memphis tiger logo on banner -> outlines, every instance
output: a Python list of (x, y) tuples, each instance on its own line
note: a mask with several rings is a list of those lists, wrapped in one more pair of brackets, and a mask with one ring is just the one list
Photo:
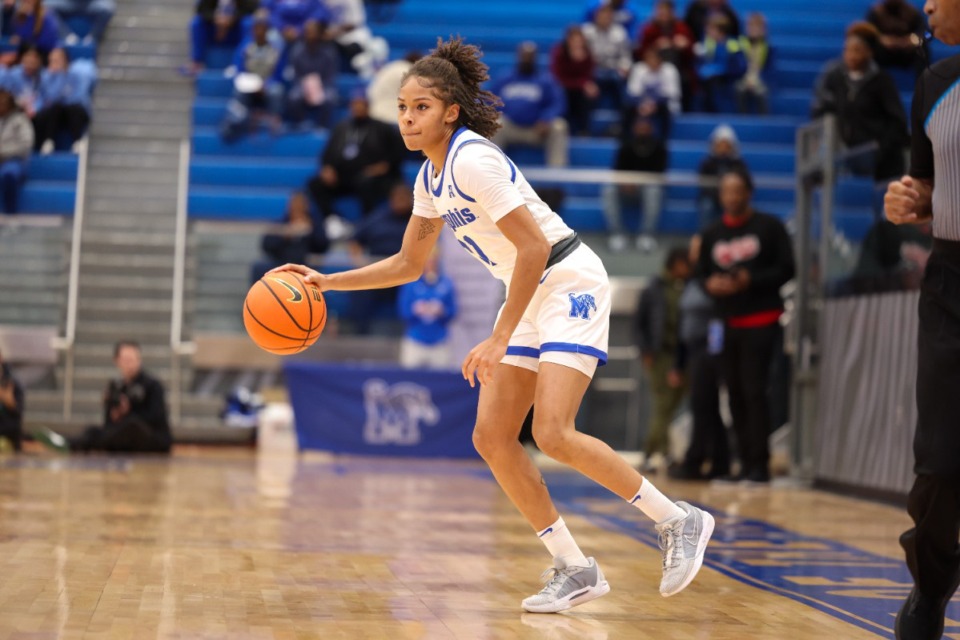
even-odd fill
[(421, 442), (422, 437), (421, 424), (428, 426), (436, 425), (440, 419), (440, 411), (432, 401), (430, 389), (416, 383), (404, 382), (391, 385), (379, 378), (371, 378), (363, 384), (364, 405), (366, 412), (366, 420), (363, 432), (364, 442), (375, 445), (382, 444), (415, 445)]
[(319, 449), (341, 453), (417, 457), (478, 458), (472, 440), (479, 390), (471, 388), (458, 371), (408, 370), (392, 365), (374, 365), (322, 363), (288, 359), (284, 364), (284, 373), (294, 414), (298, 441), (301, 449)]

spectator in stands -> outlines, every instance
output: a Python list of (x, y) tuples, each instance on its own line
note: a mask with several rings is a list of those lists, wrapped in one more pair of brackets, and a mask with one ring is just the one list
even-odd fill
[(14, 376), (8, 364), (3, 361), (2, 353), (0, 355), (0, 454), (6, 450), (20, 451), (22, 442), (22, 424), (25, 396), (23, 387)]
[(921, 68), (925, 59), (923, 52), (927, 45), (922, 38), (925, 28), (924, 20), (920, 11), (906, 0), (878, 0), (868, 11), (866, 21), (873, 25), (879, 33), (879, 40), (875, 49), (875, 59), (880, 66), (893, 66)]
[(637, 337), (644, 368), (651, 385), (652, 397), (652, 413), (645, 446), (647, 468), (660, 468), (669, 451), (668, 429), (687, 391), (682, 374), (676, 367), (677, 361), (676, 354), (679, 343), (680, 313), (680, 298), (691, 272), (687, 248), (673, 248), (667, 254), (663, 270), (660, 275), (653, 277), (640, 296), (637, 312)]
[(634, 36), (637, 26), (639, 14), (634, 6), (626, 0), (594, 0), (586, 12), (583, 22), (587, 23), (594, 22), (596, 13), (599, 8), (606, 6), (610, 6), (613, 10), (613, 16), (615, 23), (622, 26), (626, 31), (630, 39)]
[(310, 20), (315, 20), (327, 24), (331, 24), (331, 16), (324, 3), (319, 0), (264, 0), (261, 4), (270, 14), (272, 26), (288, 45), (300, 38), (304, 25)]
[(842, 58), (827, 64), (816, 83), (812, 117), (817, 118), (828, 113), (836, 114), (840, 138), (848, 148), (874, 144), (876, 153), (855, 155), (848, 162), (852, 171), (859, 175), (871, 175), (878, 180), (901, 176), (904, 171), (903, 149), (909, 140), (906, 116), (897, 87), (890, 75), (876, 64), (872, 53), (878, 42), (877, 29), (868, 23), (858, 22), (848, 27)]
[(34, 130), (30, 121), (17, 104), (12, 94), (6, 89), (0, 89), (0, 193), (4, 212), (8, 214), (19, 213), (19, 198), (26, 176), (27, 164), (34, 144)]
[(196, 15), (191, 22), (190, 30), (191, 38), (191, 64), (182, 70), (188, 75), (196, 75), (205, 68), (207, 54), (211, 45), (216, 45), (233, 48), (237, 47), (244, 38), (244, 21), (256, 11), (259, 6), (259, 0), (197, 0)]
[(594, 21), (584, 24), (582, 28), (596, 65), (594, 77), (601, 94), (618, 109), (622, 108), (625, 77), (631, 66), (630, 38), (624, 27), (614, 22), (614, 9), (609, 5), (603, 5), (594, 12)]
[[(690, 387), (690, 406), (693, 426), (689, 445), (682, 461), (668, 470), (672, 478), (687, 480), (706, 480), (728, 475), (730, 471), (730, 457), (728, 437), (720, 410), (720, 376), (718, 356), (708, 343), (710, 322), (718, 322), (714, 301), (706, 292), (700, 279), (690, 278), (680, 298), (679, 344), (676, 371), (684, 371)], [(699, 261), (701, 238), (695, 235), (690, 242), (690, 263), (695, 266)], [(705, 472), (703, 465), (710, 462), (709, 470)]]
[(57, 144), (61, 143), (60, 150), (67, 150), (83, 137), (89, 124), (91, 115), (92, 83), (88, 74), (69, 65), (65, 49), (57, 48), (50, 52), (48, 68), (42, 73), (40, 88), (40, 106), (33, 119), (35, 134), (34, 150), (48, 152), (57, 148)]
[(727, 0), (695, 0), (689, 4), (683, 20), (693, 33), (696, 41), (701, 43), (707, 36), (707, 28), (711, 18), (722, 17), (726, 19), (728, 26), (728, 33), (730, 37), (739, 38), (741, 30), (739, 17), (734, 9), (729, 5)]
[(703, 96), (703, 109), (714, 114), (719, 108), (719, 98), (743, 76), (747, 69), (747, 63), (739, 39), (730, 35), (729, 24), (725, 18), (718, 16), (708, 21), (706, 38), (698, 45), (699, 58), (698, 77)]
[(310, 19), (304, 26), (302, 39), (293, 44), (289, 56), (289, 65), (292, 73), (291, 86), (288, 96), (288, 108), (290, 119), (299, 124), (309, 117), (315, 125), (326, 129), (330, 127), (333, 107), (337, 104), (338, 98), (336, 81), (340, 66), (340, 57), (329, 30), (323, 23)]
[(367, 88), (367, 95), (370, 105), (370, 114), (372, 118), (396, 126), (398, 121), (397, 116), (397, 98), (402, 77), (422, 55), (419, 51), (411, 50), (406, 53), (402, 59), (389, 62), (382, 67), (374, 74)]
[(768, 389), (775, 347), (781, 343), (780, 317), (784, 308), (779, 289), (795, 276), (792, 243), (782, 222), (774, 216), (754, 211), (750, 202), (753, 191), (752, 177), (746, 171), (730, 171), (722, 177), (720, 189), (724, 212), (723, 219), (705, 230), (697, 270), (707, 292), (715, 301), (718, 314), (722, 321), (721, 372), (727, 388), (741, 465), (740, 474), (727, 479), (765, 484), (770, 481), (768, 440), (771, 429)]
[[(610, 233), (609, 246), (613, 252), (623, 251), (628, 244), (622, 220), (622, 211), (638, 199), (642, 205), (643, 220), (642, 231), (636, 240), (637, 249), (649, 253), (658, 247), (654, 236), (661, 211), (663, 195), (663, 184), (607, 184), (601, 189), (607, 226)], [(662, 175), (666, 171), (668, 158), (666, 145), (649, 118), (636, 118), (632, 131), (622, 139), (613, 168), (618, 171), (644, 172)]]
[[(399, 252), (412, 213), (413, 201), (412, 188), (400, 181), (396, 181), (390, 187), (388, 201), (370, 213), (368, 217), (358, 225), (349, 244), (349, 250), (357, 266), (361, 266), (375, 259), (393, 255)], [(355, 324), (357, 332), (361, 335), (368, 335), (371, 331), (373, 319), (385, 313), (395, 316), (397, 307), (397, 287), (387, 289), (354, 291), (350, 292), (349, 315)]]
[(91, 45), (102, 41), (104, 33), (116, 10), (116, 0), (45, 0), (45, 5), (48, 10), (53, 12), (58, 19), (60, 35), (66, 45), (70, 46), (77, 44), (81, 41), (79, 36), (74, 32), (68, 21), (80, 18), (86, 19), (90, 25), (89, 33), (83, 37), (82, 44)]
[(502, 148), (518, 143), (545, 148), (547, 165), (555, 167), (562, 167), (568, 164), (569, 129), (565, 120), (561, 117), (565, 109), (564, 96), (550, 76), (540, 71), (537, 64), (537, 45), (532, 42), (523, 42), (518, 46), (516, 68), (513, 73), (495, 80), (489, 89), (503, 101), (501, 126), (492, 141)]
[(658, 125), (659, 133), (664, 140), (669, 138), (673, 117), (679, 114), (681, 107), (682, 80), (678, 71), (672, 63), (664, 61), (661, 52), (655, 48), (646, 49), (643, 60), (633, 66), (627, 81), (626, 90), (627, 97), (623, 117), (623, 132), (629, 132), (632, 128), (632, 123), (638, 117), (655, 119)]
[(424, 368), (445, 369), (453, 366), (448, 338), (448, 326), (457, 314), (456, 294), (453, 281), (441, 272), (436, 248), (425, 264), (423, 274), (418, 280), (401, 286), (398, 295), (398, 314), (406, 324), (399, 355), (400, 366), (407, 368)]
[(364, 91), (358, 90), (350, 100), (350, 115), (334, 127), (329, 140), (321, 155), (319, 173), (307, 183), (307, 188), (324, 221), (335, 213), (335, 198), (352, 195), (359, 199), (362, 211), (365, 216), (384, 201), (390, 192), (391, 186), (400, 178), (405, 149), (397, 127), (372, 119), (369, 113), (369, 105)]
[(20, 0), (15, 3), (5, 0), (2, 13), (3, 32), (8, 38), (10, 43), (19, 47), (30, 45), (37, 47), (44, 56), (59, 43), (59, 30), (56, 17), (43, 4), (42, 0)]
[(17, 103), (29, 117), (33, 118), (40, 104), (41, 98), (40, 91), (43, 72), (43, 62), (39, 49), (33, 46), (25, 46), (20, 54), (19, 63), (0, 78), (0, 85), (12, 93)]
[[(143, 370), (140, 344), (124, 339), (116, 344), (114, 350), (114, 363), (121, 377), (109, 382), (104, 394), (104, 425), (88, 427), (81, 437), (69, 441), (69, 449), (80, 452), (100, 451), (115, 452), (169, 453), (172, 443), (172, 439), (165, 402), (165, 393), (161, 382)], [(36, 435), (46, 444), (56, 446), (59, 437), (48, 431)]]
[(689, 110), (696, 86), (696, 74), (694, 50), (695, 39), (693, 33), (685, 23), (676, 17), (674, 0), (660, 0), (655, 6), (653, 18), (642, 29), (638, 46), (634, 52), (634, 58), (639, 61), (644, 60), (650, 50), (659, 51), (662, 59), (676, 67), (680, 75), (683, 111)]
[[(739, 141), (735, 132), (729, 125), (721, 124), (714, 129), (710, 137), (710, 150), (708, 154), (701, 162), (698, 169), (698, 173), (701, 178), (716, 181), (727, 173), (734, 170), (744, 172), (749, 171), (746, 165), (740, 157), (739, 146)], [(700, 230), (715, 222), (722, 212), (718, 186), (714, 185), (702, 185), (699, 192), (697, 204)]]
[(564, 88), (567, 104), (566, 117), (572, 135), (587, 134), (593, 104), (599, 94), (599, 89), (594, 79), (595, 62), (580, 25), (573, 25), (567, 28), (563, 41), (554, 46), (551, 57), (551, 70), (555, 79)]
[(341, 59), (350, 62), (352, 67), (361, 78), (371, 78), (376, 70), (388, 60), (389, 48), (385, 39), (373, 35), (367, 24), (366, 12), (363, 0), (325, 0), (325, 4), (331, 15), (331, 24), (332, 36), (340, 49)]
[(276, 133), (282, 126), (283, 101), (285, 89), (283, 82), (284, 62), (284, 52), (268, 39), (269, 15), (261, 10), (254, 16), (251, 36), (238, 47), (235, 53), (233, 66), (228, 70), (228, 74), (233, 74), (235, 86), (234, 96), (228, 105), (225, 118), (221, 125), (221, 135), (228, 141), (233, 141), (263, 120)]
[(742, 113), (748, 113), (752, 101), (755, 105), (757, 113), (762, 114), (768, 113), (767, 87), (763, 77), (765, 70), (769, 68), (772, 52), (767, 36), (767, 26), (765, 17), (759, 13), (752, 13), (747, 17), (746, 34), (740, 38), (740, 44), (745, 56), (747, 66), (745, 75), (736, 83), (736, 91), (738, 110)]
[(280, 229), (262, 236), (261, 247), (265, 256), (252, 265), (251, 282), (256, 282), (269, 270), (286, 263), (307, 264), (311, 262), (307, 258), (312, 254), (324, 254), (330, 245), (323, 222), (316, 223), (312, 220), (308, 197), (301, 192), (295, 192), (289, 198), (284, 223)]

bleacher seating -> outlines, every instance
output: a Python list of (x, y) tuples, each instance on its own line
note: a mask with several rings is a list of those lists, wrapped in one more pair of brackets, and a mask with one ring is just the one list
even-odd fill
[[(806, 0), (732, 0), (743, 18), (752, 10), (765, 13), (775, 54), (769, 80), (774, 91), (770, 116), (752, 117), (734, 115), (685, 114), (677, 119), (671, 135), (669, 171), (694, 172), (706, 152), (709, 133), (722, 121), (732, 124), (740, 137), (744, 159), (757, 175), (791, 179), (794, 171), (794, 139), (797, 126), (808, 119), (813, 85), (825, 62), (840, 55), (844, 31), (849, 23), (864, 16), (865, 3), (849, 0), (813, 5)], [(316, 169), (316, 159), (326, 139), (323, 134), (288, 134), (274, 139), (262, 133), (232, 145), (221, 143), (216, 131), (233, 87), (220, 69), (229, 62), (229, 52), (219, 50), (206, 60), (211, 68), (197, 79), (189, 209), (192, 217), (279, 220), (290, 190), (299, 187)], [(560, 39), (564, 26), (581, 20), (586, 0), (535, 0), (519, 4), (505, 0), (482, 3), (438, 5), (430, 0), (403, 0), (391, 22), (372, 25), (376, 33), (390, 41), (392, 57), (400, 57), (409, 49), (430, 50), (438, 37), (458, 33), (482, 47), (493, 76), (506, 72), (514, 64), (516, 44), (531, 39), (541, 46), (541, 65), (547, 65), (549, 49)], [(868, 180), (843, 183), (835, 210), (836, 225), (848, 238), (860, 239), (874, 219), (874, 191)], [(575, 228), (585, 231), (604, 231), (598, 185), (564, 185), (567, 194), (561, 214)], [(665, 233), (691, 233), (696, 224), (694, 187), (669, 187), (659, 230)], [(610, 168), (616, 147), (614, 139), (598, 137), (573, 139), (570, 144), (570, 167)], [(758, 189), (756, 207), (787, 219), (792, 214), (794, 193), (787, 189)], [(543, 153), (523, 147), (510, 150), (520, 166), (543, 166)], [(598, 109), (591, 130), (598, 135), (618, 119), (616, 112)], [(912, 72), (893, 73), (908, 108), (913, 79)], [(361, 82), (354, 76), (340, 75), (340, 95), (347, 96)], [(644, 18), (652, 12), (652, 0), (634, 3)], [(356, 207), (347, 202), (344, 214), (355, 217)], [(412, 176), (418, 167), (413, 163), (406, 172)], [(335, 118), (346, 115), (343, 106)]]
[[(75, 206), (78, 159), (76, 155), (71, 153), (56, 153), (48, 155), (33, 155), (28, 170), (28, 178), (21, 196), (20, 207), (22, 213), (69, 215), (73, 214)], [(96, 46), (88, 44), (77, 44), (64, 47), (70, 60), (87, 59), (96, 59)], [(89, 21), (81, 17), (69, 19), (70, 27), (83, 36), (89, 31)], [(0, 42), (0, 52), (15, 51), (17, 47), (6, 40)]]

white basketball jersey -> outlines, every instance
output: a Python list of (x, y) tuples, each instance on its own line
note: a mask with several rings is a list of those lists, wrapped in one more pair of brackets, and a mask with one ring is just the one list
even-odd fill
[(493, 143), (469, 129), (461, 128), (451, 138), (444, 165), (438, 175), (429, 159), (424, 164), (415, 183), (413, 214), (428, 218), (441, 218), (453, 231), (462, 246), (489, 269), (495, 277), (509, 284), (516, 261), (516, 248), (497, 226), (495, 222), (521, 205), (526, 205), (551, 245), (574, 233), (560, 217), (542, 201), (510, 159)]

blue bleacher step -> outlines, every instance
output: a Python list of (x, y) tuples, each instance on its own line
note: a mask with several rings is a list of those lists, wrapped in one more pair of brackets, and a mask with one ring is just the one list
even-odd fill
[(64, 181), (33, 179), (28, 179), (24, 186), (20, 201), (20, 209), (22, 213), (72, 215), (75, 206), (76, 192), (76, 180)]
[(194, 155), (246, 156), (265, 157), (317, 158), (327, 139), (327, 134), (323, 132), (296, 134), (285, 134), (275, 137), (265, 133), (259, 133), (245, 137), (233, 143), (224, 143), (215, 127), (196, 127), (193, 133), (192, 139)]

